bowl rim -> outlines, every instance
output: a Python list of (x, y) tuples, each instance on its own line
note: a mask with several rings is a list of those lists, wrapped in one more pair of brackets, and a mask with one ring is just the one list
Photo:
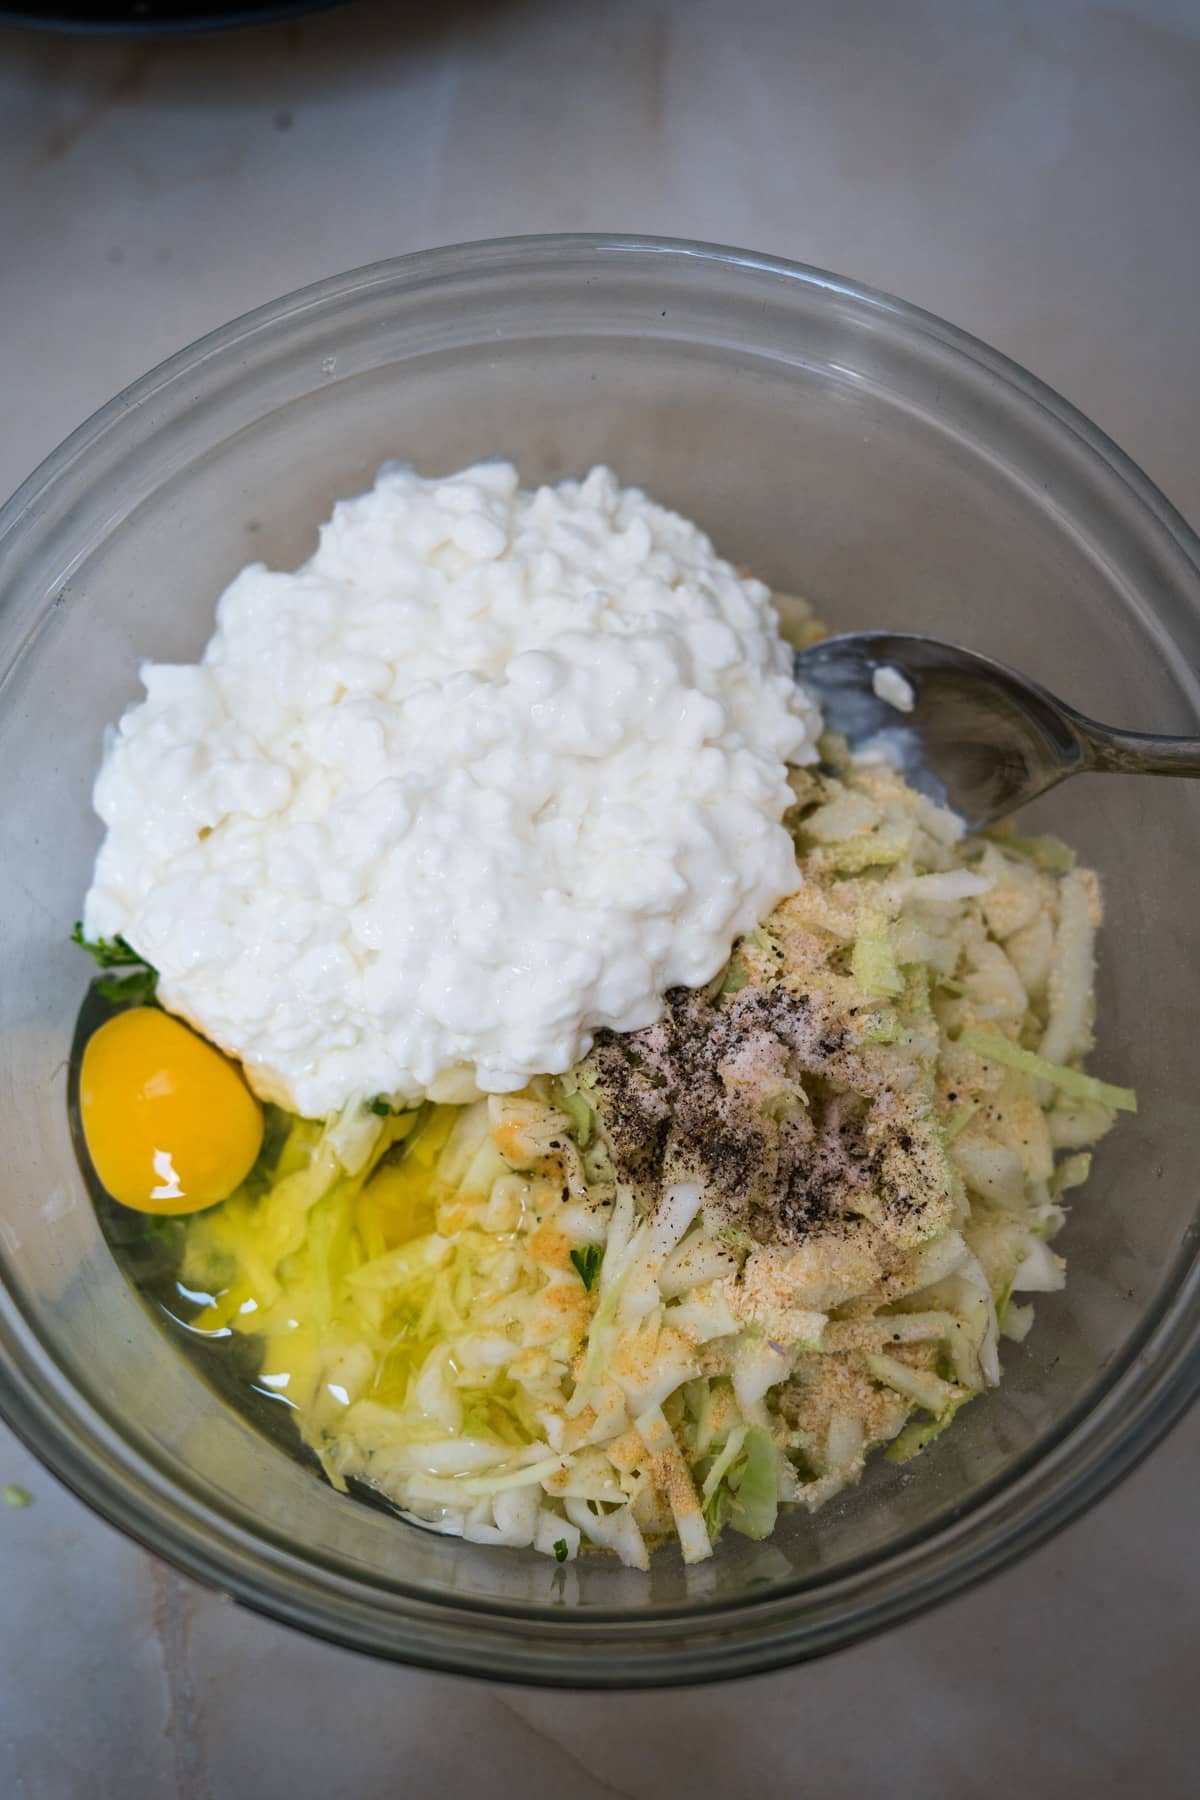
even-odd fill
[[(143, 1546), (255, 1610), (335, 1642), (414, 1665), (514, 1682), (566, 1687), (672, 1686), (764, 1671), (825, 1653), (918, 1613), (998, 1571), (1063, 1527), (1118, 1482), (1158, 1443), (1200, 1390), (1200, 1260), (1193, 1232), (1184, 1239), (1155, 1309), (1143, 1317), (1103, 1378), (1061, 1423), (1051, 1443), (1037, 1447), (928, 1532), (916, 1532), (773, 1598), (736, 1597), (685, 1610), (554, 1612), (455, 1597), (455, 1608), (390, 1591), (388, 1618), (379, 1618), (379, 1597), (326, 1569), (318, 1605), (308, 1588), (313, 1562), (281, 1547), (264, 1559), (262, 1542), (145, 1461), (77, 1388), (19, 1310), (0, 1322), (0, 1413), (40, 1460), (88, 1505)], [(940, 345), (1003, 384), (1115, 475), (1200, 578), (1200, 538), (1132, 460), (1069, 402), (1003, 354), (933, 314), (872, 287), (787, 259), (689, 240), (614, 234), (553, 234), (476, 241), (418, 251), (325, 278), (247, 312), (160, 362), (87, 419), (29, 475), (0, 512), (0, 548), (52, 488), (69, 479), (100, 443), (173, 385), (281, 324), (334, 308), (351, 294), (586, 259), (625, 258), (699, 262), (834, 294)]]
[(756, 272), (843, 296), (908, 325), (994, 375), (1065, 427), (1120, 478), (1200, 573), (1200, 535), (1143, 471), (1112, 438), (1056, 390), (1002, 352), (932, 312), (880, 289), (813, 265), (713, 242), (642, 234), (546, 233), (469, 240), (413, 251), (365, 264), (302, 286), (240, 314), (162, 359), (85, 419), (32, 469), (0, 509), (0, 543), (14, 526), (20, 514), (125, 417), (194, 369), (282, 320), (326, 308), (344, 296), (402, 280), (500, 271), (506, 264), (548, 262), (564, 256), (639, 255), (685, 259)]

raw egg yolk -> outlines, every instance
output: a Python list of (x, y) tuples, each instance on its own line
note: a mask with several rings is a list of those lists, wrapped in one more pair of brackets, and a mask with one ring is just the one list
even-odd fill
[(141, 1007), (123, 1011), (102, 1024), (86, 1043), (80, 1071), (80, 1105), (84, 1136), (97, 1177), (111, 1195), (126, 1206), (153, 1214), (183, 1214), (200, 1210), (227, 1198), (245, 1178), (257, 1157), (263, 1138), (262, 1110), (236, 1065), (177, 1019), (157, 1008)]

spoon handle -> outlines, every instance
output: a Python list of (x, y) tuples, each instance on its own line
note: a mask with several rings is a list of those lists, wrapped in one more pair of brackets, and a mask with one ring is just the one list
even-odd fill
[(1078, 719), (1077, 723), (1085, 760), (1084, 767), (1096, 771), (1132, 774), (1161, 774), (1177, 776), (1200, 777), (1200, 739), (1130, 732), (1113, 729), (1089, 720)]

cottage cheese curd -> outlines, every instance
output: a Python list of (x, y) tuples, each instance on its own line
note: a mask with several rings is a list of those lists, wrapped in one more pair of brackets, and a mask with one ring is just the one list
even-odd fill
[(337, 505), (311, 561), (292, 574), (248, 566), (220, 599), (215, 633), (199, 666), (143, 665), (146, 697), (119, 722), (96, 782), (95, 806), (107, 829), (84, 912), (89, 937), (122, 935), (159, 970), (162, 1001), (243, 1062), (256, 1090), (308, 1116), (327, 1116), (358, 1096), (516, 1090), (534, 1074), (565, 1071), (587, 1048), (595, 1028), (640, 1029), (658, 1016), (666, 988), (707, 983), (743, 933), (797, 885), (793, 845), (780, 820), (791, 799), (784, 764), (812, 761), (819, 721), (797, 687), (766, 588), (736, 575), (698, 528), (597, 468), (584, 481), (524, 492), (513, 467), (495, 462), (440, 481), (388, 466), (369, 493)]
[(915, 694), (911, 684), (899, 670), (889, 665), (882, 665), (874, 669), (872, 676), (872, 685), (875, 695), (885, 703), (904, 713), (912, 713), (915, 703)]

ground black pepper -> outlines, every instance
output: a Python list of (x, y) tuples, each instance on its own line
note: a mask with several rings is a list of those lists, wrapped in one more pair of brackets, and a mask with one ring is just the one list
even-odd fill
[(710, 999), (702, 992), (671, 990), (658, 1023), (634, 1034), (599, 1033), (589, 1060), (597, 1076), (594, 1095), (607, 1129), (618, 1177), (640, 1190), (647, 1204), (673, 1181), (697, 1180), (704, 1189), (706, 1208), (741, 1226), (760, 1244), (788, 1245), (860, 1224), (864, 1216), (901, 1221), (928, 1200), (944, 1198), (946, 1177), (934, 1152), (932, 1121), (920, 1122), (929, 1109), (888, 1081), (897, 1064), (879, 1047), (864, 1049), (846, 1013), (840, 1018), (811, 992), (795, 993), (784, 979)]

